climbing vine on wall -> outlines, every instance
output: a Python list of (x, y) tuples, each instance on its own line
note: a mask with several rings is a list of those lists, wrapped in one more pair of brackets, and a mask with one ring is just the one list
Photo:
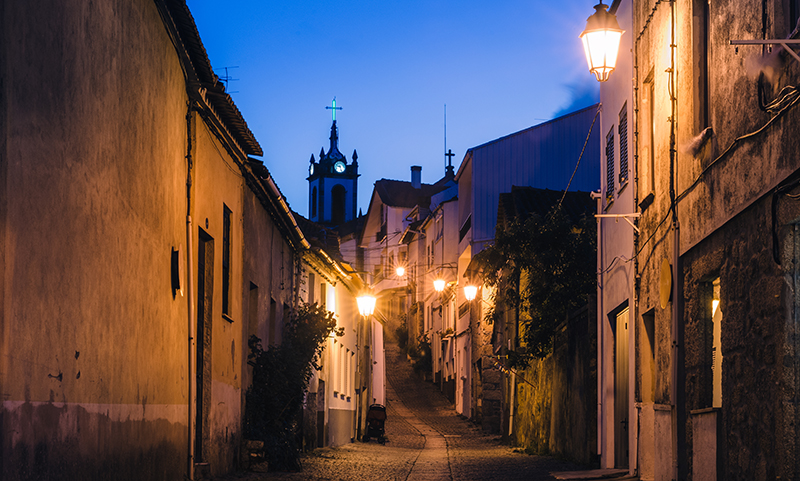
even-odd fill
[(249, 364), (253, 366), (253, 382), (246, 394), (245, 423), (245, 437), (252, 440), (263, 441), (270, 470), (282, 471), (289, 470), (296, 471), (300, 469), (298, 434), (304, 397), (313, 369), (320, 369), (319, 360), (325, 346), (325, 340), (332, 332), (339, 336), (344, 335), (343, 328), (336, 329), (336, 321), (333, 314), (317, 304), (308, 304), (301, 302), (297, 310), (293, 312), (284, 327), (282, 343), (278, 346), (269, 346), (265, 351), (258, 336), (251, 336), (249, 343), (250, 353), (248, 357)]
[(487, 311), (486, 320), (490, 322), (519, 319), (519, 348), (510, 350), (508, 362), (513, 367), (526, 367), (531, 360), (545, 358), (552, 350), (552, 343), (556, 327), (566, 318), (567, 314), (586, 304), (596, 287), (596, 239), (595, 220), (589, 215), (573, 221), (560, 209), (555, 209), (545, 216), (535, 214), (522, 221), (512, 221), (498, 229), (494, 244), (480, 253), (478, 260), (484, 284), (493, 287), (491, 307)]

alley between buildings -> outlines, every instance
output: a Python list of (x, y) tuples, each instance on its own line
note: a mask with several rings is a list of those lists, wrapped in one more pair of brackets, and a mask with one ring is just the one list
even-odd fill
[(432, 382), (422, 381), (412, 370), (405, 356), (393, 342), (386, 342), (387, 373), (387, 410), (386, 433), (388, 440), (384, 446), (375, 441), (350, 443), (338, 447), (317, 449), (303, 457), (303, 471), (299, 473), (251, 473), (234, 475), (221, 479), (254, 481), (269, 480), (451, 480), (546, 480), (557, 479), (549, 473), (581, 469), (574, 465), (549, 458), (521, 453), (502, 443), (499, 435), (485, 434), (475, 425), (455, 414), (453, 407)]

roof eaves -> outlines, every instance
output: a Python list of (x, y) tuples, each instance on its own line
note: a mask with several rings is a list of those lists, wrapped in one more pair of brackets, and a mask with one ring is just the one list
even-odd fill
[(166, 7), (178, 33), (180, 44), (175, 46), (184, 49), (190, 62), (187, 73), (189, 83), (199, 82), (201, 86), (207, 89), (207, 96), (221, 120), (225, 123), (232, 135), (243, 150), (245, 154), (263, 156), (263, 151), (252, 132), (248, 127), (241, 113), (234, 103), (229, 94), (225, 92), (224, 86), (214, 72), (193, 18), (185, 0), (161, 0)]

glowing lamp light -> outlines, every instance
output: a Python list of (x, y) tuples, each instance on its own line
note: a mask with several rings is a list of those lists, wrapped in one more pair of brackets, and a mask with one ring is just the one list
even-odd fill
[(468, 285), (464, 287), (464, 295), (467, 300), (467, 301), (471, 301), (475, 299), (477, 294), (478, 286)]
[(620, 27), (614, 14), (607, 12), (608, 6), (603, 4), (602, 2), (594, 7), (596, 12), (587, 19), (587, 26), (580, 36), (582, 40), (590, 72), (594, 73), (598, 81), (602, 82), (607, 81), (611, 72), (615, 70), (621, 36), (624, 32)]
[(376, 298), (371, 295), (363, 295), (356, 298), (360, 315), (361, 314), (364, 318), (371, 316), (374, 312), (376, 302)]
[(403, 277), (405, 274), (405, 268), (401, 266), (398, 266), (396, 269), (396, 275), (399, 277)]
[(440, 278), (435, 280), (434, 279), (433, 285), (434, 283), (434, 288), (437, 292), (441, 292), (444, 290), (445, 286), (445, 280)]

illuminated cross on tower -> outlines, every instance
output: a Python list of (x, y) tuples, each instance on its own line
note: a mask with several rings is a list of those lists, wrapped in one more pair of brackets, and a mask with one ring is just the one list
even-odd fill
[(336, 99), (335, 96), (332, 102), (332, 106), (326, 106), (326, 109), (329, 109), (333, 111), (332, 114), (332, 119), (334, 123), (336, 120), (336, 110), (342, 110), (342, 107), (337, 107), (336, 104)]

